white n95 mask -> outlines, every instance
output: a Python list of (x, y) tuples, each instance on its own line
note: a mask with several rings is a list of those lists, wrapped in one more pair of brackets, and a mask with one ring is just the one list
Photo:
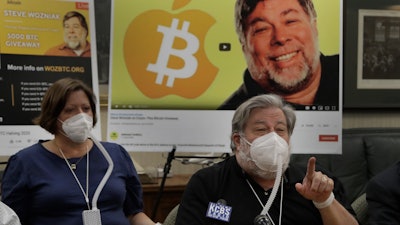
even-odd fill
[(62, 122), (62, 128), (65, 133), (66, 136), (76, 143), (82, 143), (87, 140), (90, 134), (90, 132), (93, 126), (93, 118), (87, 114), (85, 113), (80, 113), (64, 121), (59, 120)]
[(288, 166), (290, 158), (289, 149), (289, 145), (284, 139), (274, 132), (271, 132), (267, 134), (257, 138), (250, 144), (245, 138), (245, 140), (250, 146), (250, 157), (257, 167), (258, 167), (262, 170), (269, 172), (277, 172), (278, 170), (279, 161), (277, 160), (282, 160), (282, 171), (286, 170)]

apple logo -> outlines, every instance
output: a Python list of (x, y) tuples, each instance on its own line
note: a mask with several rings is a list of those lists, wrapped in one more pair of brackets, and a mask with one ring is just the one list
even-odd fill
[(173, 6), (171, 12), (163, 10), (151, 10), (144, 12), (133, 19), (127, 29), (124, 37), (123, 48), (124, 60), (129, 74), (138, 89), (146, 96), (153, 99), (171, 95), (176, 95), (190, 99), (197, 98), (209, 88), (214, 80), (218, 72), (218, 68), (211, 63), (206, 54), (204, 41), (208, 31), (215, 22), (214, 18), (208, 14), (200, 10), (185, 10), (178, 13), (173, 12), (186, 4), (178, 5)]

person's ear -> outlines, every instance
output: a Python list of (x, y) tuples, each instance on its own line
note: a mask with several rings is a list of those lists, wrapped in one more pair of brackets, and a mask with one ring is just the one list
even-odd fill
[(241, 43), (242, 52), (246, 52), (247, 50), (247, 49), (244, 43)]
[(317, 19), (314, 19), (312, 26), (313, 25), (312, 29), (313, 27), (313, 30), (317, 37), (318, 37), (318, 32)]
[(240, 146), (241, 139), (239, 134), (238, 133), (234, 133), (232, 136), (232, 140), (236, 147), (239, 146)]

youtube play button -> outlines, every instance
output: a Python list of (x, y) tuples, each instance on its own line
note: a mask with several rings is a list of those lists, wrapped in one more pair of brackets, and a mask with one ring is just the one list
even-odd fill
[(219, 50), (222, 51), (230, 51), (231, 49), (231, 44), (229, 43), (220, 43), (219, 46)]

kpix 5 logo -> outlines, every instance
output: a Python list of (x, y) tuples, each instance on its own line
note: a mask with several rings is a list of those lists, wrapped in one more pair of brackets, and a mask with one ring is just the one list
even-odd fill
[(158, 98), (170, 95), (177, 95), (186, 98), (196, 98), (206, 91), (216, 77), (218, 70), (208, 59), (205, 50), (205, 45), (204, 41), (208, 31), (215, 22), (214, 18), (202, 11), (194, 9), (186, 10), (176, 13), (180, 8), (184, 7), (186, 3), (182, 5), (177, 4), (180, 0), (175, 0), (174, 5), (170, 11), (164, 10), (152, 10), (146, 11), (135, 17), (128, 26), (124, 39), (124, 58), (127, 69), (131, 78), (141, 92), (149, 98)]

